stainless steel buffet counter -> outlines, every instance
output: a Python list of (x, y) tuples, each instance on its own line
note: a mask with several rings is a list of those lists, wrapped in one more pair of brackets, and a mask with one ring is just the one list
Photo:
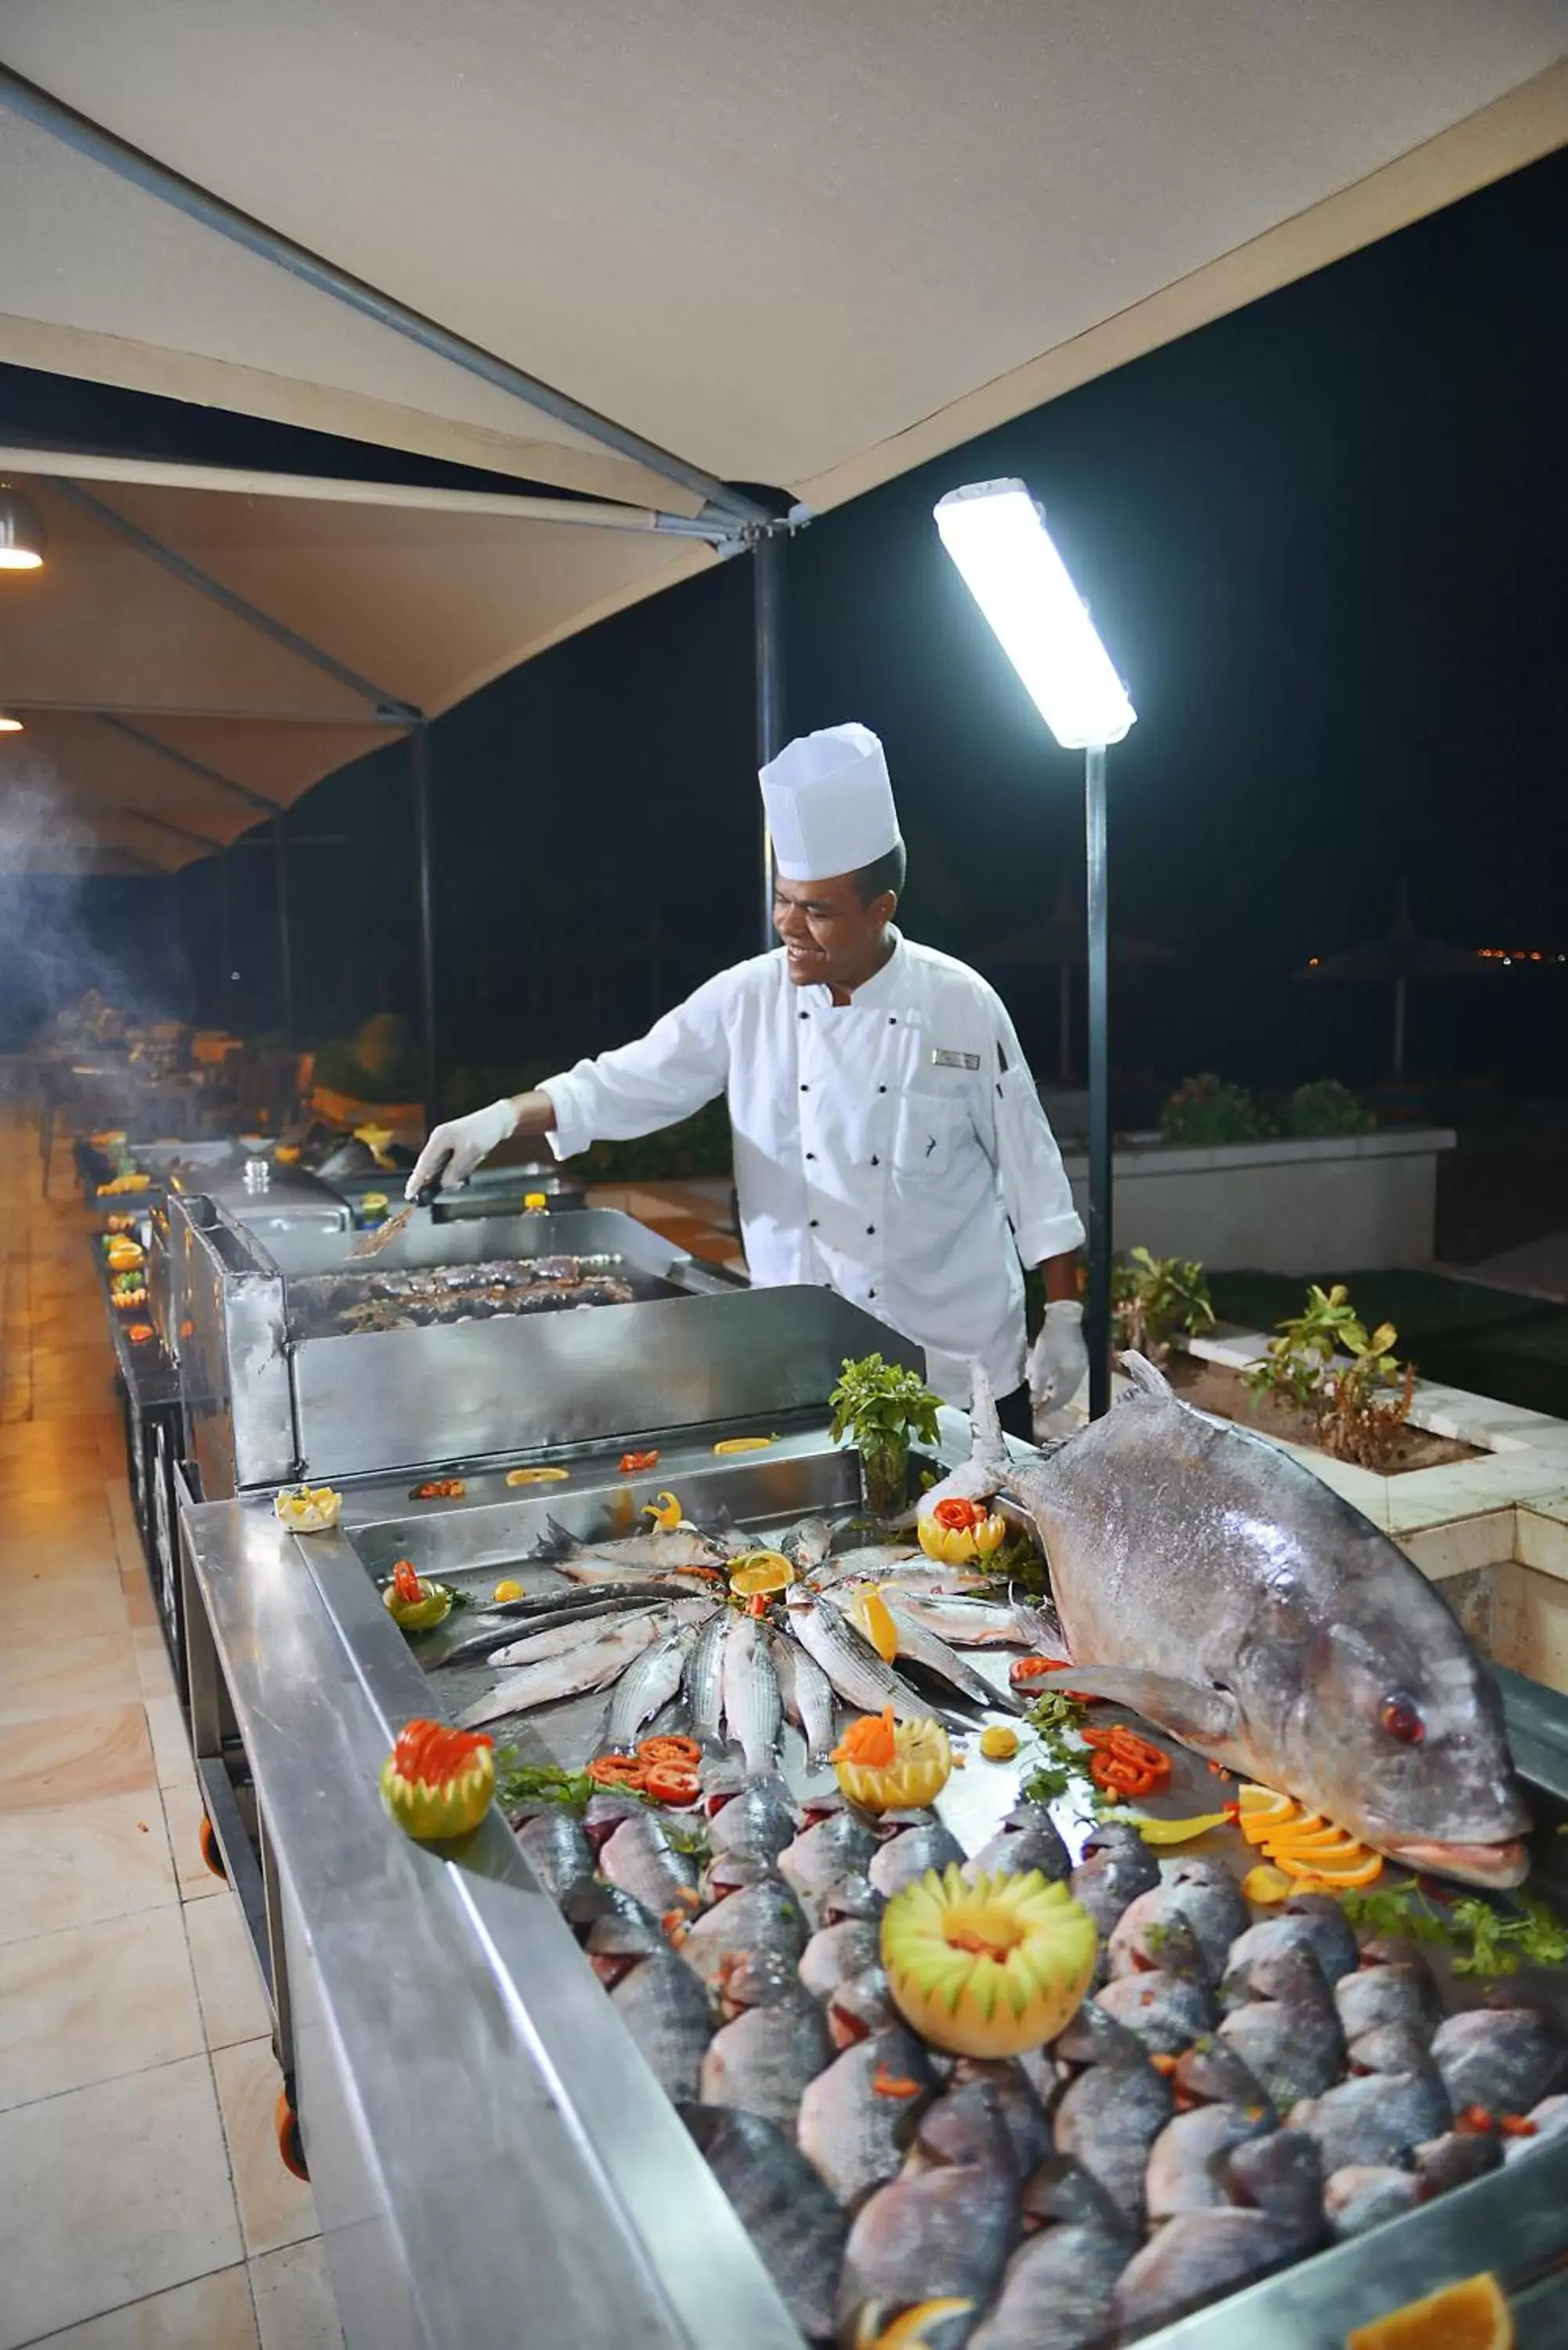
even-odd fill
[[(819, 1410), (745, 1462), (715, 1462), (707, 1426), (667, 1440), (655, 1471), (628, 1482), (610, 1448), (579, 1450), (568, 1484), (525, 1495), (507, 1488), (500, 1467), (472, 1476), (461, 1504), (411, 1504), (402, 1474), (352, 1486), (337, 1533), (298, 1539), (280, 1529), (263, 1494), (189, 1509), (184, 1519), (188, 1579), (211, 1636), (192, 1649), (199, 1768), (227, 1855), (244, 1805), (263, 1821), (266, 1878), (251, 1894), (286, 1962), (279, 2046), (297, 2102), (331, 2269), (350, 2346), (692, 2345), (763, 2350), (801, 2342), (732, 2214), (496, 1811), (457, 1860), (410, 1845), (388, 1822), (376, 1790), (379, 1766), (403, 1721), (432, 1710), (432, 1684), (380, 1603), (376, 1579), (401, 1552), (432, 1573), (489, 1578), (526, 1554), (544, 1509), (578, 1523), (628, 1519), (656, 1484), (702, 1508), (722, 1499), (742, 1525), (771, 1524), (855, 1495), (855, 1462), (829, 1445)], [(1147, 2338), (1175, 2350), (1340, 2350), (1347, 2326), (1446, 2280), (1493, 2266), (1514, 2293), (1522, 2350), (1568, 2340), (1568, 2146), (1555, 2146)], [(1568, 1707), (1536, 1686), (1502, 1675), (1511, 1733), (1538, 1819), (1542, 1868), (1561, 1877), (1555, 1825), (1568, 1816)], [(577, 1761), (582, 1744), (566, 1707), (547, 1748)], [(965, 1423), (943, 1414), (943, 1457), (967, 1450)]]

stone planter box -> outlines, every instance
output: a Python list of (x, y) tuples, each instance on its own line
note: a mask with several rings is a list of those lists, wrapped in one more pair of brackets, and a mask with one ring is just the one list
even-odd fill
[[(1245, 1269), (1318, 1276), (1335, 1270), (1371, 1270), (1430, 1263), (1434, 1251), (1437, 1168), (1440, 1153), (1455, 1146), (1451, 1129), (1418, 1128), (1322, 1139), (1278, 1139), (1200, 1149), (1123, 1141), (1114, 1152), (1113, 1232), (1118, 1251), (1140, 1244), (1157, 1255), (1196, 1259), (1210, 1270)], [(1064, 1154), (1076, 1205), (1087, 1218), (1087, 1159), (1077, 1150)]]

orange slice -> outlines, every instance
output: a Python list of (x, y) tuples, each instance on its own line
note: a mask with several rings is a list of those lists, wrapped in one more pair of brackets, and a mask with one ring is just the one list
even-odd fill
[(746, 1555), (732, 1565), (729, 1579), (731, 1591), (742, 1598), (774, 1593), (787, 1588), (794, 1580), (794, 1570), (790, 1561), (780, 1553), (763, 1550)]
[(1260, 1844), (1266, 1835), (1300, 1816), (1293, 1799), (1252, 1783), (1245, 1783), (1241, 1788), (1239, 1796), (1241, 1829), (1248, 1843)]
[(865, 1589), (855, 1593), (851, 1607), (851, 1618), (885, 1663), (893, 1663), (898, 1653), (898, 1638), (897, 1627), (886, 1602), (877, 1589)]
[(1334, 1890), (1352, 1889), (1372, 1883), (1381, 1875), (1385, 1864), (1382, 1856), (1358, 1845), (1353, 1845), (1345, 1854), (1326, 1856), (1284, 1852), (1278, 1856), (1278, 1866), (1288, 1875), (1311, 1887), (1325, 1887)]
[(1485, 2272), (1446, 2287), (1353, 2330), (1346, 2337), (1346, 2350), (1513, 2350), (1516, 2336), (1509, 2307), (1495, 2273)]
[(1312, 1854), (1331, 1855), (1358, 1848), (1357, 1842), (1346, 1830), (1334, 1826), (1301, 1833), (1288, 1826), (1263, 1839), (1263, 1849), (1270, 1857), (1276, 1857), (1286, 1852), (1302, 1856)]

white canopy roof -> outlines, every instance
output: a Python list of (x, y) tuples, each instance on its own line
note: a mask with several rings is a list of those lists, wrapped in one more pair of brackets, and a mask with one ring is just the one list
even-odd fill
[[(1519, 167), (1568, 138), (1565, 0), (650, 0), (607, 10), (483, 0), (0, 0), (0, 58), (88, 124), (74, 128), (13, 85), (0, 127), (0, 359), (349, 435), (683, 518), (699, 514), (708, 484), (770, 483), (820, 510)], [(484, 512), (168, 487), (140, 479), (91, 493), (396, 700), (435, 714), (521, 658), (715, 556), (703, 543)], [(0, 698), (117, 710), (214, 768), (285, 802), (363, 745), (368, 701), (202, 598), (86, 509), (43, 489), (54, 544), (45, 574), (0, 578)], [(101, 841), (171, 866), (200, 847), (104, 811), (119, 799), (220, 838), (257, 814), (91, 719), (37, 711), (7, 755), (48, 759)], [(94, 124), (387, 298), (345, 302), (320, 282), (92, 150)], [(467, 341), (490, 368), (410, 329), (408, 311)], [(625, 429), (611, 447), (572, 402)], [(520, 396), (518, 372), (569, 405)]]

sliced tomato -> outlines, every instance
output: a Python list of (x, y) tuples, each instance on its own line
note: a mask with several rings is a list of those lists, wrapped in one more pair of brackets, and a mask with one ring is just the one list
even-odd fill
[(641, 1789), (653, 1802), (676, 1807), (684, 1807), (696, 1803), (700, 1790), (699, 1775), (695, 1770), (672, 1762), (656, 1762), (647, 1765)]
[(674, 1734), (660, 1734), (643, 1739), (638, 1748), (638, 1755), (646, 1764), (671, 1763), (689, 1770), (695, 1770), (701, 1760), (701, 1750), (697, 1741), (686, 1736)]

